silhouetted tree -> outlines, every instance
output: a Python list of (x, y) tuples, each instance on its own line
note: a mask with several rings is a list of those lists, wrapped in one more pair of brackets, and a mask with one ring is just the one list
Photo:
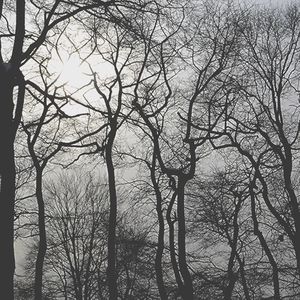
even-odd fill
[[(299, 212), (296, 186), (293, 184), (296, 172), (297, 157), (296, 152), (299, 146), (299, 112), (297, 104), (298, 97), (295, 93), (299, 80), (299, 71), (297, 58), (299, 51), (299, 8), (295, 5), (291, 5), (282, 10), (276, 9), (267, 9), (259, 11), (251, 10), (245, 14), (244, 21), (240, 24), (241, 40), (238, 56), (241, 63), (237, 65), (236, 70), (230, 77), (230, 84), (222, 91), (224, 98), (214, 102), (210, 101), (207, 107), (210, 118), (208, 127), (195, 125), (203, 132), (209, 133), (212, 146), (216, 149), (226, 148), (230, 149), (243, 158), (244, 164), (240, 166), (249, 172), (250, 193), (252, 198), (252, 216), (254, 227), (254, 232), (257, 236), (272, 268), (273, 275), (274, 295), (276, 299), (280, 299), (280, 290), (278, 262), (275, 258), (275, 250), (272, 246), (272, 241), (267, 241), (262, 229), (264, 220), (269, 213), (290, 241), (295, 253), (297, 265), (299, 270), (299, 239), (297, 238), (299, 229)], [(277, 184), (276, 193), (282, 195), (281, 200), (272, 192), (273, 186)], [(264, 212), (258, 217), (257, 205), (263, 206)]]

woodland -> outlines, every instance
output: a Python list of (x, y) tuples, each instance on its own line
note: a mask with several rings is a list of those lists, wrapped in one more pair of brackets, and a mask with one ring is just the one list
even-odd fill
[(202, 0), (78, 0), (0, 0), (0, 252), (0, 298), (7, 300), (69, 300), (154, 300), (158, 299), (203, 300), (300, 299), (300, 64), (300, 5), (297, 1), (275, 5), (259, 5), (227, 0), (210, 1)]

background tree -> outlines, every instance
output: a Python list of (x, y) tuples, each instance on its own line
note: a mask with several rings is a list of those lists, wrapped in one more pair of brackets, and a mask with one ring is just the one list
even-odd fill
[[(226, 95), (225, 100), (214, 103), (210, 102), (208, 109), (214, 120), (219, 119), (216, 131), (209, 127), (208, 131), (211, 135), (211, 143), (215, 149), (226, 148), (231, 148), (236, 150), (235, 154), (244, 157), (245, 164), (240, 167), (247, 168), (249, 176), (250, 193), (256, 196), (252, 201), (252, 211), (253, 221), (256, 227), (255, 232), (261, 241), (268, 257), (273, 270), (273, 276), (280, 277), (278, 273), (278, 261), (274, 258), (275, 252), (270, 241), (264, 241), (266, 233), (261, 228), (267, 215), (272, 214), (268, 222), (275, 222), (289, 239), (297, 259), (297, 244), (298, 202), (293, 182), (296, 169), (294, 166), (297, 162), (296, 150), (298, 146), (299, 122), (298, 100), (295, 94), (298, 77), (298, 62), (294, 59), (298, 56), (299, 22), (299, 14), (297, 6), (290, 6), (283, 10), (263, 10), (259, 12), (251, 11), (246, 16), (240, 29), (242, 34), (242, 46), (239, 52), (239, 58), (242, 63), (236, 68), (236, 75), (231, 76), (231, 84), (224, 91)], [(279, 292), (280, 288), (279, 279), (274, 278), (274, 297), (279, 299)], [(282, 195), (281, 200), (271, 192), (274, 182), (278, 182), (276, 192)], [(260, 215), (254, 207), (259, 205), (264, 209)], [(288, 212), (284, 209), (288, 207)]]
[[(90, 176), (85, 178), (68, 172), (68, 177), (61, 176), (56, 180), (48, 184), (46, 195), (47, 203), (46, 208), (48, 240), (48, 250), (46, 255), (44, 276), (45, 278), (44, 297), (51, 294), (53, 298), (96, 299), (107, 299), (109, 294), (106, 276), (107, 260), (107, 232), (109, 228), (109, 211), (108, 206), (109, 190), (107, 184), (99, 184)], [(148, 240), (147, 231), (139, 226), (139, 230), (130, 225), (125, 214), (118, 218), (117, 235), (117, 264), (118, 296), (123, 299), (152, 296), (156, 294), (152, 278), (154, 270), (153, 263), (154, 247)], [(27, 288), (19, 288), (20, 291), (31, 291), (32, 283), (28, 279), (29, 273), (34, 278), (33, 263), (38, 249), (34, 243), (28, 255), (27, 271), (27, 283), (18, 282)]]

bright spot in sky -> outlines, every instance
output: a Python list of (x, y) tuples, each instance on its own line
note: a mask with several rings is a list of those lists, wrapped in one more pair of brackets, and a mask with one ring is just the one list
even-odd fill
[[(70, 54), (65, 51), (61, 51), (59, 55), (56, 53), (52, 53), (50, 62), (48, 66), (48, 70), (51, 75), (50, 79), (52, 86), (54, 89), (63, 87), (63, 90), (59, 89), (57, 92), (61, 95), (67, 94), (75, 99), (79, 100), (89, 87), (86, 86), (91, 82), (91, 71), (88, 63), (83, 60), (77, 53)], [(78, 104), (73, 101), (69, 100), (67, 104), (63, 107), (63, 111), (69, 115), (74, 115), (86, 112), (86, 108)]]
[(73, 89), (74, 88), (76, 89), (81, 87), (89, 82), (90, 78), (88, 75), (90, 72), (88, 65), (81, 60), (78, 55), (73, 54), (68, 58), (61, 63), (61, 68), (58, 73), (59, 74), (58, 81), (59, 84), (64, 84), (69, 87)]

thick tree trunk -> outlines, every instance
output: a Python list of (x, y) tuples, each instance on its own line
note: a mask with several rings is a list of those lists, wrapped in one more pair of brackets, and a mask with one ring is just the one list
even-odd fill
[(108, 176), (110, 200), (109, 217), (108, 242), (107, 248), (108, 254), (107, 279), (109, 294), (109, 300), (117, 300), (117, 284), (116, 261), (116, 234), (117, 212), (117, 198), (115, 178), (115, 173), (112, 156), (112, 150), (114, 139), (116, 133), (112, 130), (110, 134), (109, 140), (105, 150), (105, 154), (107, 170)]
[(170, 257), (172, 266), (176, 281), (179, 290), (180, 292), (183, 288), (183, 284), (178, 267), (176, 256), (175, 246), (174, 227), (174, 220), (172, 220), (171, 215), (173, 207), (177, 194), (177, 192), (174, 192), (171, 199), (167, 210), (166, 217), (167, 222), (169, 227), (169, 239)]
[(14, 150), (14, 140), (15, 136), (13, 120), (13, 86), (7, 77), (4, 68), (1, 68), (0, 81), (0, 91), (1, 95), (0, 104), (0, 128), (1, 132), (0, 143), (1, 147), (0, 166), (1, 183), (0, 200), (0, 218), (1, 222), (0, 231), (0, 239), (1, 243), (0, 250), (0, 295), (6, 299), (9, 300), (13, 299), (14, 288), (13, 281), (15, 268), (14, 249), (14, 212), (15, 190), (15, 177), (16, 173), (15, 169)]
[(284, 142), (285, 149), (286, 161), (283, 161), (283, 171), (284, 177), (285, 187), (290, 199), (290, 207), (295, 226), (295, 237), (293, 241), (293, 245), (294, 247), (297, 264), (298, 272), (299, 275), (300, 273), (300, 213), (298, 201), (297, 196), (293, 187), (292, 181), (293, 161), (293, 156), (292, 154), (290, 145), (289, 145), (287, 140), (285, 138), (285, 144)]
[(5, 171), (1, 173), (0, 214), (1, 225), (0, 228), (0, 238), (1, 242), (0, 251), (0, 295), (4, 295), (7, 300), (13, 299), (13, 294), (14, 288), (13, 281), (15, 268), (14, 247), (14, 212), (15, 190), (15, 173), (14, 154), (13, 145), (8, 145), (3, 144), (2, 148), (7, 148), (1, 154), (2, 158), (5, 158), (6, 162), (3, 164)]
[(156, 280), (159, 292), (161, 299), (167, 299), (167, 296), (164, 283), (162, 267), (162, 260), (164, 248), (164, 222), (161, 203), (157, 198), (157, 204), (156, 208), (158, 219), (159, 224), (158, 239), (158, 243), (156, 253), (155, 262)]
[(186, 237), (185, 214), (185, 204), (184, 193), (186, 180), (178, 176), (178, 187), (177, 206), (178, 228), (178, 256), (179, 266), (180, 272), (182, 276), (184, 286), (183, 287), (181, 293), (183, 300), (190, 300), (194, 299), (193, 292), (193, 288), (192, 279), (188, 267), (186, 259)]
[(38, 216), (39, 238), (39, 245), (37, 257), (36, 261), (35, 274), (34, 297), (35, 300), (39, 300), (42, 299), (43, 279), (43, 268), (47, 247), (46, 237), (45, 218), (45, 212), (43, 196), (42, 189), (42, 171), (37, 171), (36, 178), (36, 195), (38, 206)]
[[(0, 296), (8, 300), (14, 299), (14, 273), (15, 269), (14, 246), (14, 215), (15, 189), (15, 182), (16, 172), (15, 168), (14, 145), (15, 136), (20, 120), (22, 112), (24, 97), (24, 80), (23, 76), (19, 70), (21, 59), (22, 50), (25, 31), (25, 0), (20, 0), (16, 2), (16, 21), (14, 43), (10, 63), (4, 63), (2, 53), (0, 53), (0, 140), (0, 174), (1, 178), (0, 201), (0, 239), (1, 243), (0, 250)], [(15, 85), (19, 85), (17, 104), (14, 117), (13, 89)], [(3, 4), (3, 0), (0, 3), (0, 18), (2, 18)]]

